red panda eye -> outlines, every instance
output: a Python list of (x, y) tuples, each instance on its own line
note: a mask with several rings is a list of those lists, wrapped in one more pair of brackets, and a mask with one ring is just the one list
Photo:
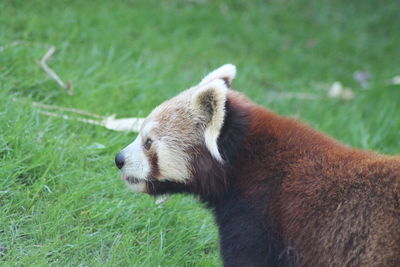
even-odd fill
[(151, 147), (153, 141), (151, 140), (153, 139), (147, 138), (144, 144), (144, 148), (147, 150), (149, 150)]

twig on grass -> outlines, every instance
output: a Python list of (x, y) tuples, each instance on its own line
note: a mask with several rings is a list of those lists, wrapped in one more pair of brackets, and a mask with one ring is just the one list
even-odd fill
[(314, 100), (318, 99), (318, 96), (314, 94), (299, 92), (271, 92), (271, 96), (272, 98), (281, 99), (293, 99), (310, 100)]
[[(90, 124), (104, 127), (110, 130), (118, 131), (139, 132), (141, 125), (145, 119), (136, 117), (116, 119), (116, 115), (105, 116), (97, 114), (74, 108), (62, 107), (54, 105), (43, 104), (38, 102), (31, 102), (23, 99), (13, 98), (13, 101), (31, 105), (36, 108), (38, 108), (39, 113), (48, 116), (65, 119), (66, 120), (75, 120)], [(66, 115), (69, 113), (81, 115), (82, 116), (70, 115)]]
[(52, 110), (56, 110), (70, 112), (78, 114), (92, 117), (100, 119), (104, 119), (108, 117), (104, 116), (103, 116), (85, 111), (73, 108), (62, 107), (54, 105), (49, 105), (36, 102), (32, 102), (32, 106), (47, 109)]
[(98, 121), (90, 119), (88, 119), (80, 117), (73, 117), (68, 115), (55, 113), (53, 112), (39, 110), (39, 114), (40, 112), (41, 114), (53, 117), (62, 118), (66, 120), (74, 120), (81, 121), (85, 123), (102, 126), (104, 126), (102, 122), (103, 121)]
[[(272, 92), (271, 93), (270, 98), (275, 99), (289, 99), (310, 100), (314, 100), (321, 99), (325, 98), (325, 96), (320, 96), (316, 94), (311, 93), (299, 92), (282, 92), (274, 91)], [(349, 88), (344, 88), (340, 82), (334, 82), (330, 87), (328, 90), (326, 97), (328, 98), (336, 98), (347, 101), (353, 99), (355, 95), (354, 96), (354, 92)]]
[(58, 83), (61, 87), (65, 89), (68, 95), (73, 95), (72, 85), (71, 81), (68, 81), (66, 85), (59, 77), (55, 71), (50, 68), (47, 64), (47, 62), (54, 53), (56, 50), (57, 49), (53, 46), (52, 45), (43, 57), (39, 62), (40, 65), (49, 76)]
[(1, 52), (8, 48), (20, 45), (24, 43), (22, 40), (17, 40), (12, 42), (9, 44), (5, 44), (7, 45), (0, 46), (0, 52)]
[[(33, 102), (32, 106), (39, 108), (39, 112), (44, 115), (54, 117), (61, 118), (67, 120), (75, 120), (94, 125), (102, 126), (110, 130), (119, 131), (128, 131), (139, 132), (140, 127), (144, 120), (144, 118), (126, 118), (116, 119), (116, 114), (109, 116), (104, 116), (73, 108), (69, 108), (49, 105)], [(75, 116), (67, 115), (62, 113), (52, 112), (56, 110), (63, 112), (67, 112), (75, 114), (84, 115), (82, 116)]]
[[(115, 115), (104, 117), (100, 120), (91, 119), (89, 118), (79, 117), (47, 111), (39, 110), (41, 114), (53, 117), (61, 118), (67, 120), (75, 120), (94, 125), (102, 126), (110, 130), (119, 131), (128, 131), (139, 132), (140, 127), (144, 120), (144, 118), (129, 118), (115, 119)], [(99, 115), (95, 116), (103, 117)]]
[(139, 132), (142, 122), (143, 124), (144, 118), (127, 118), (115, 119), (115, 114), (105, 118), (102, 122), (104, 127), (111, 130), (118, 131), (130, 131)]
[(41, 47), (46, 48), (50, 48), (51, 46), (52, 45), (48, 45), (40, 43), (33, 42), (21, 40), (15, 40), (10, 43), (0, 46), (0, 52), (2, 52), (7, 49), (10, 48), (22, 45), (27, 45)]

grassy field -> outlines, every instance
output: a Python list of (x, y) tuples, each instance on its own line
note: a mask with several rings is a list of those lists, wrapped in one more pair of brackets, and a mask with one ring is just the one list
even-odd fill
[[(236, 64), (239, 72), (233, 86), (257, 102), (281, 114), (296, 116), (349, 145), (391, 154), (400, 154), (400, 85), (388, 85), (388, 80), (400, 73), (400, 4), (398, 0), (332, 1), (326, 0), (272, 1), (72, 1), (27, 1), (1, 0), (0, 5), (0, 266), (220, 266), (217, 231), (210, 213), (191, 196), (172, 196), (161, 208), (148, 196), (131, 193), (119, 178), (113, 161), (116, 153), (135, 138), (135, 134), (110, 131), (101, 127), (44, 116), (30, 105), (31, 101), (80, 109), (105, 115), (132, 116), (144, 117), (158, 104), (197, 82), (210, 70), (228, 62)], [(73, 82), (75, 94), (69, 97), (36, 63), (47, 51), (50, 44), (58, 49), (48, 64), (63, 78)], [(354, 98), (349, 101), (327, 98), (329, 87), (336, 80), (354, 91)], [(353, 77), (355, 71), (367, 71), (370, 77), (368, 87), (363, 89)], [(312, 95), (315, 99), (286, 98), (282, 96), (299, 93)]]

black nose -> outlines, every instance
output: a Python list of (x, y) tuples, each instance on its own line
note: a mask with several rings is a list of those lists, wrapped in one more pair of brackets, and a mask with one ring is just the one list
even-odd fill
[(118, 153), (115, 158), (115, 162), (116, 166), (120, 169), (124, 166), (124, 163), (125, 159), (123, 154), (122, 153)]

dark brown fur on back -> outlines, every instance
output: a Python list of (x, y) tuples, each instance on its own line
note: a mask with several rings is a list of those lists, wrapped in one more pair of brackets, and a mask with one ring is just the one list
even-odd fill
[(400, 266), (400, 158), (384, 156), (371, 152), (353, 149), (346, 146), (294, 119), (279, 116), (256, 105), (238, 93), (230, 91), (228, 97), (226, 119), (218, 143), (222, 155), (225, 161), (223, 165), (214, 160), (205, 147), (197, 148), (193, 153), (193, 164), (194, 180), (185, 185), (179, 184), (158, 182), (149, 191), (154, 194), (163, 193), (186, 192), (196, 194), (212, 208), (219, 226), (221, 241), (221, 249), (225, 265), (230, 266)]

